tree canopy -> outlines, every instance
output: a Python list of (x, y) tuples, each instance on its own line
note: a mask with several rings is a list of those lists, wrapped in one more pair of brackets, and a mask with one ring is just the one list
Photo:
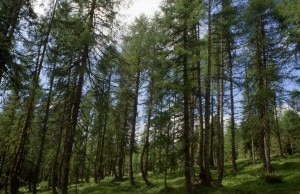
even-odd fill
[(42, 182), (47, 182), (47, 187), (52, 193), (67, 194), (70, 185), (85, 182), (94, 182), (100, 185), (105, 178), (112, 176), (115, 182), (128, 181), (131, 187), (137, 187), (136, 178), (139, 172), (148, 188), (155, 186), (154, 175), (163, 174), (166, 193), (170, 189), (168, 185), (169, 174), (184, 176), (186, 192), (190, 194), (195, 193), (201, 187), (221, 187), (228, 162), (234, 174), (238, 173), (237, 159), (249, 159), (254, 163), (263, 163), (262, 173), (268, 175), (276, 171), (271, 158), (279, 155), (283, 157), (300, 152), (299, 82), (300, 4), (298, 0), (254, 0), (242, 1), (220, 0), (162, 0), (159, 12), (150, 17), (141, 14), (127, 27), (117, 18), (122, 1), (114, 0), (59, 1), (51, 0), (44, 14), (35, 13), (34, 5), (38, 1), (2, 0), (0, 6), (0, 188), (11, 194), (19, 193), (19, 188), (27, 184), (30, 193), (38, 193), (38, 185)]

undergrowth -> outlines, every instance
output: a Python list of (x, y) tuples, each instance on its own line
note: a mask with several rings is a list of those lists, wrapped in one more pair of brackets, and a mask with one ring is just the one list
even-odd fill
[[(215, 194), (221, 193), (236, 194), (260, 194), (258, 193), (271, 194), (300, 194), (300, 155), (295, 155), (284, 158), (275, 158), (272, 162), (273, 167), (276, 169), (275, 173), (267, 175), (263, 174), (263, 168), (262, 164), (253, 164), (247, 160), (242, 160), (238, 161), (238, 168), (239, 172), (235, 174), (232, 173), (230, 164), (226, 164), (223, 182), (221, 187), (217, 187), (207, 188), (200, 186), (195, 187), (195, 193), (198, 194), (202, 193)], [(171, 175), (169, 175), (167, 182), (167, 189), (164, 185), (164, 175), (154, 175), (149, 172), (149, 177), (154, 186), (149, 188), (150, 187), (145, 186), (140, 174), (135, 175), (136, 187), (130, 187), (128, 181), (116, 182), (110, 177), (103, 180), (98, 184), (93, 183), (93, 179), (88, 183), (73, 184), (69, 186), (69, 193), (72, 194), (141, 194), (139, 193), (148, 194), (186, 194), (185, 181), (184, 177), (180, 173)], [(44, 194), (51, 194), (51, 190), (47, 189), (47, 182), (39, 183), (39, 193)], [(20, 193), (28, 193), (27, 188), (21, 188)], [(216, 177), (216, 170), (212, 170), (213, 179)]]

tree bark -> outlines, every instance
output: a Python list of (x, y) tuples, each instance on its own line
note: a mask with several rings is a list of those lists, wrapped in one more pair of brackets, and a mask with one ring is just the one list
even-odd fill
[(257, 63), (258, 79), (258, 100), (259, 100), (257, 109), (258, 107), (259, 118), (261, 123), (260, 136), (261, 143), (260, 148), (260, 152), (261, 158), (263, 162), (265, 173), (272, 173), (274, 169), (271, 165), (270, 150), (270, 121), (268, 117), (269, 110), (269, 102), (268, 89), (269, 91), (268, 85), (268, 81), (266, 76), (267, 68), (267, 56), (265, 45), (265, 32), (264, 27), (265, 29), (264, 23), (261, 17), (257, 31), (256, 50)]
[[(184, 109), (184, 116), (183, 121), (184, 119), (183, 127), (184, 133), (183, 131), (184, 145), (184, 154), (185, 152), (184, 169), (185, 179), (186, 183), (187, 193), (190, 194), (194, 193), (194, 190), (191, 177), (192, 164), (191, 157), (191, 148), (190, 135), (191, 131), (190, 126), (190, 103), (189, 99), (190, 95), (190, 84), (188, 72), (188, 58), (187, 54), (183, 54), (182, 59), (183, 57), (183, 87)], [(186, 51), (188, 48), (187, 37), (188, 39), (187, 19), (185, 19), (184, 29), (183, 34), (183, 38), (184, 50)]]
[[(49, 91), (47, 99), (46, 106), (45, 114), (43, 120), (42, 127), (40, 133), (41, 138), (39, 152), (38, 150), (38, 155), (37, 162), (33, 171), (32, 188), (32, 193), (35, 194), (37, 193), (37, 186), (39, 173), (42, 160), (43, 156), (44, 147), (48, 125), (48, 120), (50, 112), (50, 106), (51, 102), (54, 77), (54, 73), (52, 72), (52, 74), (50, 78), (50, 82)], [(42, 42), (42, 50), (40, 58), (40, 60), (38, 60), (39, 66), (42, 66), (48, 43), (53, 21), (55, 16), (56, 8), (57, 1), (55, 1), (54, 6), (52, 13), (52, 15), (48, 25), (48, 30), (47, 30), (45, 39)], [(53, 71), (55, 70), (55, 65), (54, 63)]]
[(212, 44), (211, 37), (211, 0), (209, 0), (208, 3), (208, 42), (207, 49), (208, 55), (207, 68), (205, 84), (205, 114), (204, 119), (205, 124), (204, 141), (204, 150), (203, 154), (204, 158), (204, 174), (202, 182), (203, 185), (211, 187), (211, 183), (210, 164), (209, 150), (210, 140), (210, 133), (211, 129), (210, 122), (210, 102), (211, 94), (210, 96), (211, 84), (211, 42)]
[(220, 51), (221, 55), (221, 59), (219, 63), (218, 70), (218, 80), (217, 109), (217, 141), (217, 168), (218, 172), (217, 185), (220, 186), (222, 185), (222, 181), (224, 172), (224, 132), (223, 125), (224, 127), (223, 116), (223, 109), (224, 89), (224, 68), (223, 47), (223, 36), (222, 34), (221, 41), (221, 47)]
[(44, 57), (40, 55), (40, 52), (38, 58), (36, 65), (35, 63), (35, 68), (32, 79), (33, 85), (30, 91), (27, 107), (26, 113), (25, 114), (25, 118), (21, 131), (21, 135), (19, 143), (17, 147), (16, 152), (13, 157), (13, 160), (11, 168), (10, 179), (10, 193), (13, 194), (18, 193), (19, 185), (19, 176), (21, 168), (25, 153), (25, 148), (27, 141), (30, 127), (31, 129), (31, 124), (33, 116), (34, 108), (37, 92), (39, 85), (39, 80), (42, 67), (42, 62), (39, 61), (39, 57)]
[[(75, 62), (75, 67), (77, 67), (78, 80), (75, 87), (75, 91), (72, 104), (71, 122), (69, 127), (66, 130), (66, 136), (64, 144), (64, 153), (62, 161), (62, 167), (60, 177), (60, 183), (59, 194), (68, 194), (68, 186), (70, 167), (70, 162), (72, 154), (73, 145), (75, 132), (76, 130), (79, 113), (81, 101), (82, 93), (84, 82), (84, 78), (85, 72), (87, 68), (89, 57), (89, 44), (88, 42), (83, 45), (82, 55), (79, 63)], [(93, 28), (94, 15), (96, 7), (96, 0), (92, 0), (91, 7), (89, 12), (88, 29), (91, 32)]]
[[(86, 66), (83, 64), (87, 62), (82, 61), (84, 62), (81, 65), (77, 64), (80, 68), (80, 74), (78, 80), (78, 82), (76, 88), (75, 93), (72, 104), (72, 113), (70, 126), (66, 128), (66, 135), (64, 143), (64, 153), (62, 161), (62, 168), (60, 174), (60, 183), (59, 194), (67, 194), (68, 192), (68, 186), (70, 167), (70, 162), (72, 153), (74, 138), (76, 128), (77, 124), (77, 120), (79, 113), (81, 98), (83, 85), (84, 77), (84, 72), (82, 68)], [(82, 60), (87, 60), (87, 56), (82, 58), (84, 59)]]
[(146, 129), (146, 133), (145, 142), (142, 150), (141, 157), (141, 161), (140, 161), (142, 177), (146, 185), (149, 187), (153, 186), (153, 184), (149, 181), (147, 177), (148, 167), (148, 162), (149, 144), (150, 130), (151, 124), (152, 110), (153, 92), (153, 77), (151, 77), (151, 79), (149, 87), (149, 91), (148, 108), (148, 112)]
[[(203, 114), (202, 95), (202, 90), (201, 71), (201, 65), (200, 61), (201, 53), (201, 49), (198, 49), (199, 61), (198, 60), (197, 67), (197, 73), (198, 95), (198, 105), (199, 119), (198, 138), (198, 157), (199, 175), (200, 180), (204, 180), (204, 165), (203, 156), (204, 144), (203, 146), (204, 138), (204, 131), (203, 122), (204, 124), (203, 118)], [(197, 35), (198, 45), (200, 42), (200, 25), (198, 22), (197, 27)]]
[(237, 173), (237, 169), (236, 158), (237, 158), (236, 154), (235, 131), (235, 122), (234, 103), (233, 84), (233, 64), (231, 50), (231, 42), (228, 36), (227, 38), (227, 46), (228, 62), (229, 68), (230, 90), (230, 115), (231, 113), (230, 122), (231, 141), (231, 160), (233, 169), (233, 173)]
[(138, 110), (138, 99), (139, 95), (140, 79), (140, 61), (138, 61), (137, 66), (136, 78), (135, 83), (134, 99), (133, 113), (132, 124), (132, 128), (130, 137), (129, 154), (129, 182), (131, 186), (135, 186), (135, 183), (133, 173), (133, 156), (135, 143), (136, 121)]
[(276, 125), (275, 126), (276, 136), (279, 148), (279, 152), (281, 157), (284, 158), (284, 153), (283, 151), (281, 138), (279, 126), (278, 119), (277, 104), (276, 98), (276, 94), (274, 94), (274, 113)]

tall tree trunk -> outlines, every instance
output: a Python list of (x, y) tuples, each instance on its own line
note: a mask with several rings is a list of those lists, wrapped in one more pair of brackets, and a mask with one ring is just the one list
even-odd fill
[(256, 163), (255, 156), (255, 149), (254, 138), (254, 134), (252, 128), (251, 130), (251, 134), (250, 132), (251, 140), (251, 153), (252, 163), (255, 164)]
[[(38, 178), (40, 170), (40, 168), (43, 156), (44, 147), (46, 136), (47, 129), (48, 125), (48, 120), (50, 112), (50, 106), (51, 102), (53, 85), (54, 78), (54, 74), (52, 71), (52, 74), (50, 78), (50, 82), (49, 91), (47, 99), (46, 106), (45, 114), (43, 120), (42, 127), (40, 133), (41, 138), (40, 143), (40, 149), (39, 147), (37, 162), (33, 171), (33, 176), (32, 183), (33, 185), (32, 190), (33, 194), (37, 194), (37, 188)], [(48, 25), (48, 30), (47, 30), (45, 39), (43, 40), (41, 44), (42, 50), (41, 54), (40, 59), (38, 62), (40, 67), (41, 66), (42, 66), (44, 59), (44, 58), (49, 40), (50, 33), (52, 28), (52, 24), (55, 16), (57, 1), (56, 2), (55, 0), (51, 18)], [(54, 63), (53, 72), (55, 69), (55, 65)]]
[[(70, 125), (66, 130), (66, 136), (64, 144), (64, 153), (62, 161), (62, 167), (60, 177), (60, 183), (59, 194), (67, 194), (68, 192), (68, 186), (70, 167), (70, 162), (72, 154), (73, 145), (75, 132), (76, 130), (79, 113), (81, 101), (82, 93), (84, 82), (84, 77), (86, 69), (88, 64), (89, 52), (89, 44), (88, 42), (83, 45), (83, 49), (81, 59), (79, 63), (74, 65), (77, 67), (78, 79), (77, 84), (76, 82), (75, 92), (72, 104), (71, 122)], [(91, 7), (89, 13), (88, 30), (91, 32), (93, 28), (94, 15), (96, 7), (96, 0), (92, 0)]]
[(146, 129), (146, 133), (145, 142), (142, 150), (140, 162), (141, 167), (140, 165), (143, 180), (148, 187), (150, 187), (154, 185), (149, 181), (147, 177), (148, 167), (148, 160), (149, 146), (150, 130), (151, 124), (152, 110), (153, 92), (153, 77), (151, 77), (151, 79), (149, 87), (149, 91), (148, 108), (148, 112)]
[(278, 119), (277, 105), (276, 94), (274, 94), (274, 109), (275, 123), (276, 121), (275, 128), (277, 141), (279, 148), (279, 152), (281, 157), (284, 158), (284, 153), (283, 151), (281, 138)]
[[(201, 49), (198, 49), (199, 61), (197, 63), (197, 74), (198, 94), (198, 104), (199, 120), (198, 139), (198, 163), (200, 172), (199, 175), (200, 180), (204, 180), (204, 162), (203, 157), (204, 143), (203, 145), (204, 139), (204, 129), (203, 125), (204, 123), (203, 118), (203, 114), (202, 95), (202, 90), (201, 71), (201, 65), (200, 61), (201, 53)], [(197, 27), (197, 35), (198, 45), (200, 42), (200, 25), (198, 22)]]
[(18, 193), (19, 185), (19, 176), (21, 168), (21, 165), (24, 158), (25, 152), (25, 148), (27, 141), (30, 127), (31, 129), (31, 124), (33, 116), (34, 108), (37, 92), (39, 86), (39, 82), (40, 74), (42, 67), (42, 62), (39, 61), (39, 57), (44, 57), (42, 56), (39, 50), (38, 55), (37, 63), (35, 65), (35, 69), (33, 75), (33, 80), (32, 78), (33, 85), (30, 91), (27, 107), (26, 113), (25, 114), (25, 118), (21, 131), (21, 135), (19, 143), (17, 147), (16, 152), (13, 157), (13, 160), (11, 168), (10, 179), (10, 192), (11, 194)]
[(217, 106), (217, 157), (217, 168), (218, 172), (217, 185), (220, 186), (222, 185), (222, 181), (224, 172), (224, 133), (223, 124), (224, 126), (223, 117), (223, 109), (224, 89), (224, 67), (223, 46), (223, 36), (222, 34), (221, 41), (221, 47), (220, 51), (221, 55), (221, 59), (217, 68), (218, 68), (218, 77)]
[[(191, 175), (192, 168), (191, 153), (191, 148), (190, 135), (191, 131), (190, 124), (190, 103), (189, 99), (190, 95), (190, 83), (188, 71), (188, 57), (186, 53), (182, 55), (183, 61), (183, 87), (184, 109), (184, 114), (183, 118), (184, 122), (183, 125), (184, 151), (185, 156), (184, 165), (184, 170), (186, 185), (187, 193), (189, 194), (193, 194), (194, 192)], [(186, 17), (184, 22), (185, 22), (184, 26), (183, 37), (184, 51), (187, 51), (188, 47), (188, 34), (187, 21)]]
[(205, 118), (204, 116), (205, 121), (204, 144), (204, 150), (203, 154), (204, 158), (204, 174), (202, 182), (203, 185), (207, 186), (211, 186), (210, 162), (209, 152), (210, 138), (210, 133), (211, 129), (210, 122), (210, 102), (211, 94), (210, 96), (211, 90), (211, 42), (212, 44), (211, 35), (211, 0), (209, 0), (208, 3), (208, 40), (207, 49), (208, 55), (207, 68), (205, 84)]
[[(170, 141), (170, 131), (171, 129), (169, 128), (173, 127), (169, 124), (168, 123), (167, 130), (167, 137), (166, 148), (165, 153), (164, 168), (164, 183), (165, 191), (169, 190), (168, 189), (167, 181), (168, 169), (168, 157), (169, 153)], [(168, 109), (169, 111), (169, 115), (171, 115), (170, 110), (170, 103)]]
[[(56, 141), (55, 142), (56, 148), (53, 160), (52, 160), (50, 180), (51, 182), (52, 192), (53, 194), (57, 194), (60, 187), (60, 175), (62, 167), (62, 162), (59, 162), (59, 157), (61, 152), (62, 142), (64, 132), (63, 132), (65, 128), (67, 128), (70, 122), (71, 118), (71, 107), (67, 104), (69, 104), (69, 99), (65, 98), (64, 101), (63, 107), (59, 121), (60, 125), (59, 129), (57, 133), (57, 137), (54, 137)], [(71, 70), (69, 70), (67, 82), (66, 87), (66, 94), (71, 93), (70, 89), (71, 75)]]
[(210, 115), (211, 113), (210, 120), (210, 139), (209, 154), (210, 166), (215, 167), (214, 154), (214, 139), (215, 133), (214, 129), (215, 131), (214, 120), (214, 97), (215, 96), (211, 95), (211, 108)]
[(120, 138), (120, 143), (119, 141), (120, 147), (118, 157), (118, 178), (120, 181), (123, 180), (124, 170), (124, 166), (125, 153), (126, 138), (127, 130), (128, 119), (127, 119), (129, 104), (130, 104), (128, 100), (127, 100), (125, 104), (124, 117), (124, 122), (122, 128), (123, 129)]
[[(50, 81), (49, 91), (47, 99), (45, 114), (43, 120), (43, 125), (40, 132), (41, 139), (39, 151), (36, 165), (34, 169), (33, 179), (32, 182), (33, 186), (32, 190), (33, 194), (35, 194), (37, 193), (37, 189), (36, 187), (38, 182), (38, 178), (40, 170), (40, 168), (43, 156), (45, 142), (47, 129), (48, 127), (48, 121), (50, 113), (50, 106), (52, 99), (52, 91), (53, 87), (54, 75), (52, 74)], [(54, 68), (55, 70), (55, 67)]]
[(130, 137), (129, 154), (129, 182), (131, 186), (134, 186), (135, 184), (133, 173), (133, 157), (135, 142), (136, 123), (137, 116), (138, 110), (138, 99), (139, 95), (140, 79), (140, 67), (140, 61), (138, 61), (137, 68), (135, 84), (134, 99), (133, 113), (132, 122), (132, 128)]
[[(231, 160), (233, 171), (233, 173), (237, 173), (237, 169), (236, 158), (237, 160), (236, 152), (235, 131), (235, 125), (234, 100), (234, 96), (233, 89), (234, 91), (233, 68), (233, 64), (232, 47), (233, 39), (230, 30), (231, 24), (229, 24), (224, 26), (224, 29), (225, 53), (228, 59), (229, 82), (229, 86), (230, 94), (229, 99), (230, 97), (230, 127), (229, 125), (231, 136)], [(222, 21), (224, 20), (223, 19), (228, 20), (232, 19), (232, 16), (230, 16), (231, 12), (231, 4), (231, 0), (222, 0), (222, 12), (223, 12), (222, 16)]]
[[(105, 139), (102, 134), (106, 134), (102, 131), (104, 130), (103, 124), (104, 120), (103, 117), (104, 111), (100, 110), (98, 112), (97, 121), (99, 125), (99, 129), (96, 140), (96, 153), (94, 163), (94, 182), (98, 184), (101, 178), (103, 169), (104, 168), (102, 160), (100, 159), (103, 151), (102, 146)], [(96, 98), (98, 103), (99, 101), (100, 103), (100, 104), (98, 108), (100, 107), (100, 109), (104, 109), (103, 106), (103, 99), (100, 98), (101, 94), (97, 94)], [(106, 109), (105, 112), (107, 111)]]
[[(266, 160), (265, 171), (267, 173), (271, 173), (275, 170), (274, 169), (271, 164), (271, 148), (270, 144), (271, 142), (270, 137), (271, 129), (271, 125), (269, 116), (271, 111), (269, 108), (270, 98), (268, 94), (266, 97), (266, 103), (264, 106), (265, 112), (264, 117), (266, 117), (264, 125), (264, 136), (265, 156)], [(267, 67), (267, 54), (265, 42), (265, 33), (263, 23), (261, 23), (262, 44), (263, 62), (263, 68), (266, 73)], [(265, 72), (264, 74), (264, 81), (263, 81), (265, 92), (267, 92), (269, 88), (269, 84)]]
[(109, 85), (107, 90), (106, 93), (106, 97), (105, 95), (106, 102), (104, 105), (104, 109), (105, 113), (104, 114), (104, 118), (100, 118), (104, 120), (104, 121), (99, 121), (100, 123), (103, 122), (103, 126), (99, 126), (102, 128), (102, 132), (100, 136), (99, 134), (99, 139), (101, 135), (101, 145), (100, 152), (99, 161), (98, 161), (100, 166), (99, 167), (98, 172), (98, 176), (97, 178), (103, 179), (105, 175), (104, 174), (104, 163), (103, 159), (104, 153), (105, 144), (106, 134), (107, 123), (109, 108), (110, 95), (111, 81), (111, 73), (109, 73), (108, 82)]
[(227, 48), (228, 62), (229, 68), (230, 90), (230, 115), (231, 115), (230, 119), (230, 123), (231, 141), (231, 161), (233, 169), (233, 173), (237, 173), (237, 169), (236, 158), (237, 158), (236, 153), (235, 131), (235, 122), (234, 103), (233, 84), (233, 61), (231, 51), (231, 42), (228, 36), (227, 39)]
[(108, 86), (105, 97), (104, 103), (104, 112), (105, 110), (104, 117), (103, 126), (101, 126), (102, 130), (101, 146), (100, 151), (100, 156), (99, 160), (100, 166), (99, 172), (100, 170), (100, 176), (101, 180), (105, 176), (103, 172), (104, 168), (104, 164), (103, 160), (104, 150), (105, 141), (106, 133), (107, 124), (109, 109), (110, 94), (111, 82), (110, 84), (111, 80), (112, 73), (110, 72), (108, 76)]
[[(62, 162), (62, 166), (60, 174), (60, 183), (59, 194), (67, 194), (68, 192), (68, 186), (70, 167), (70, 162), (72, 153), (74, 138), (76, 128), (77, 124), (77, 120), (79, 113), (81, 98), (83, 85), (84, 77), (84, 71), (82, 68), (86, 66), (84, 65), (87, 61), (81, 61), (84, 63), (80, 65), (78, 64), (80, 68), (80, 74), (78, 80), (77, 86), (76, 87), (74, 99), (72, 103), (72, 111), (71, 122), (69, 126), (67, 127), (66, 131), (66, 135), (64, 143), (64, 152)], [(87, 60), (87, 56), (82, 58), (84, 59), (82, 60)]]
[[(250, 127), (249, 132), (250, 130), (251, 147), (251, 155), (252, 163), (254, 164), (256, 163), (255, 158), (255, 148), (254, 135), (255, 133), (252, 127), (251, 129)], [(249, 104), (250, 106), (250, 89), (246, 83), (245, 90), (246, 102), (248, 106), (247, 107), (246, 111), (247, 113), (245, 114), (250, 114), (251, 112)], [(249, 78), (248, 74), (248, 70), (249, 69), (245, 68), (245, 80), (248, 80)], [(232, 143), (235, 143), (235, 141), (230, 143), (232, 147), (230, 148), (234, 148), (233, 147)], [(232, 136), (232, 131), (231, 134)], [(232, 157), (231, 159), (233, 160)]]
[(100, 161), (100, 154), (101, 150), (102, 132), (103, 128), (102, 127), (102, 111), (101, 111), (98, 116), (98, 120), (100, 124), (99, 125), (99, 129), (96, 140), (96, 153), (94, 163), (94, 181), (97, 185), (99, 183), (100, 175), (101, 164)]
[(257, 62), (258, 80), (258, 95), (259, 99), (258, 108), (259, 118), (261, 123), (260, 136), (261, 143), (260, 150), (260, 154), (264, 165), (265, 173), (273, 173), (273, 167), (271, 166), (270, 149), (270, 119), (268, 118), (269, 108), (269, 100), (268, 91), (268, 81), (266, 76), (267, 68), (267, 56), (265, 45), (265, 28), (264, 24), (263, 19), (261, 19), (257, 30), (256, 51)]

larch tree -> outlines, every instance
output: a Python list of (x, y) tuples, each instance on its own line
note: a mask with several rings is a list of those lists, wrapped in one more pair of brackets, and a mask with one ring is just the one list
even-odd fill
[(132, 95), (133, 107), (133, 113), (131, 123), (131, 128), (129, 142), (129, 163), (128, 161), (129, 167), (129, 181), (130, 185), (134, 186), (135, 184), (133, 173), (133, 155), (135, 150), (136, 132), (136, 125), (138, 114), (138, 110), (139, 96), (140, 88), (142, 84), (142, 80), (141, 76), (144, 70), (145, 66), (145, 57), (147, 54), (147, 50), (146, 52), (147, 46), (146, 39), (143, 37), (147, 36), (148, 31), (149, 27), (149, 23), (146, 17), (143, 15), (138, 18), (136, 18), (135, 22), (130, 28), (130, 36), (125, 39), (123, 51), (124, 57), (130, 69), (127, 76), (131, 76), (132, 85), (133, 85), (132, 91), (133, 91)]
[(224, 62), (228, 70), (229, 87), (230, 109), (230, 122), (231, 144), (231, 159), (233, 171), (235, 174), (237, 171), (237, 167), (236, 162), (237, 156), (236, 149), (235, 132), (236, 128), (235, 121), (236, 123), (235, 114), (235, 110), (234, 87), (234, 53), (233, 55), (235, 42), (234, 41), (235, 36), (232, 30), (235, 24), (234, 24), (236, 17), (236, 13), (233, 6), (232, 7), (232, 2), (229, 0), (223, 0), (222, 3), (222, 10), (221, 12), (223, 20), (222, 32), (224, 36)]
[(193, 185), (192, 180), (193, 165), (192, 156), (192, 149), (191, 134), (193, 134), (193, 130), (191, 126), (194, 126), (194, 123), (191, 123), (192, 119), (191, 110), (192, 103), (191, 105), (192, 79), (191, 67), (193, 60), (194, 54), (196, 50), (195, 43), (193, 43), (196, 35), (194, 31), (196, 24), (199, 22), (201, 15), (200, 16), (201, 1), (195, 1), (183, 0), (179, 1), (167, 0), (163, 2), (162, 10), (164, 14), (164, 21), (167, 31), (170, 35), (171, 39), (169, 44), (173, 47), (172, 54), (175, 56), (174, 67), (182, 71), (177, 75), (182, 76), (178, 78), (184, 83), (180, 86), (183, 98), (183, 126), (184, 152), (184, 170), (186, 183), (187, 193), (194, 193)]
[[(52, 94), (54, 78), (53, 72), (52, 74), (49, 81), (49, 92), (47, 98), (45, 113), (43, 120), (43, 126), (42, 126), (40, 134), (41, 138), (40, 143), (40, 147), (38, 153), (38, 157), (33, 172), (33, 178), (32, 182), (33, 186), (33, 194), (37, 194), (37, 184), (39, 180), (39, 174), (42, 161), (44, 152), (45, 142), (48, 124), (49, 117), (50, 113), (50, 107), (52, 98)], [(49, 39), (52, 28), (54, 18), (57, 4), (56, 0), (53, 7), (51, 11), (50, 16), (45, 34), (42, 39), (40, 45), (41, 43), (41, 55), (38, 62), (41, 66), (44, 62), (44, 60), (47, 48), (49, 41)], [(55, 68), (55, 64), (53, 68), (54, 70)]]
[[(67, 129), (66, 133), (66, 137), (64, 143), (64, 151), (63, 158), (61, 166), (62, 166), (60, 174), (60, 184), (59, 193), (67, 193), (68, 180), (69, 176), (69, 171), (70, 161), (72, 153), (72, 149), (74, 140), (74, 133), (76, 129), (79, 113), (81, 101), (82, 94), (84, 85), (84, 79), (86, 71), (89, 66), (89, 60), (92, 50), (95, 46), (96, 40), (93, 38), (100, 38), (94, 35), (98, 32), (94, 29), (99, 29), (104, 25), (108, 25), (111, 20), (106, 18), (114, 18), (114, 10), (115, 2), (99, 2), (94, 0), (78, 4), (78, 14), (86, 18), (86, 22), (78, 25), (83, 25), (82, 32), (80, 35), (81, 41), (81, 45), (78, 45), (78, 53), (73, 64), (75, 67), (75, 84), (72, 105), (72, 109), (71, 116), (70, 125)], [(108, 23), (98, 23), (99, 16), (101, 20)], [(85, 7), (88, 7), (87, 12), (82, 13)]]
[[(247, 79), (245, 80), (248, 84), (248, 87), (254, 89), (251, 91), (246, 91), (250, 101), (249, 107), (254, 114), (250, 118), (259, 120), (256, 124), (258, 130), (253, 131), (254, 133), (254, 143), (258, 146), (259, 154), (264, 166), (264, 173), (272, 173), (274, 170), (271, 164), (271, 132), (272, 126), (271, 124), (274, 117), (274, 111), (272, 110), (274, 97), (278, 91), (278, 83), (282, 78), (284, 73), (282, 64), (285, 60), (284, 49), (282, 45), (285, 39), (285, 35), (283, 34), (279, 24), (280, 24), (280, 18), (276, 9), (276, 4), (273, 0), (263, 1), (251, 0), (247, 6), (245, 13), (247, 27), (245, 29), (249, 32), (245, 33), (249, 36), (248, 43), (250, 53), (248, 65), (247, 69), (248, 75)], [(249, 17), (250, 14), (256, 17)]]

